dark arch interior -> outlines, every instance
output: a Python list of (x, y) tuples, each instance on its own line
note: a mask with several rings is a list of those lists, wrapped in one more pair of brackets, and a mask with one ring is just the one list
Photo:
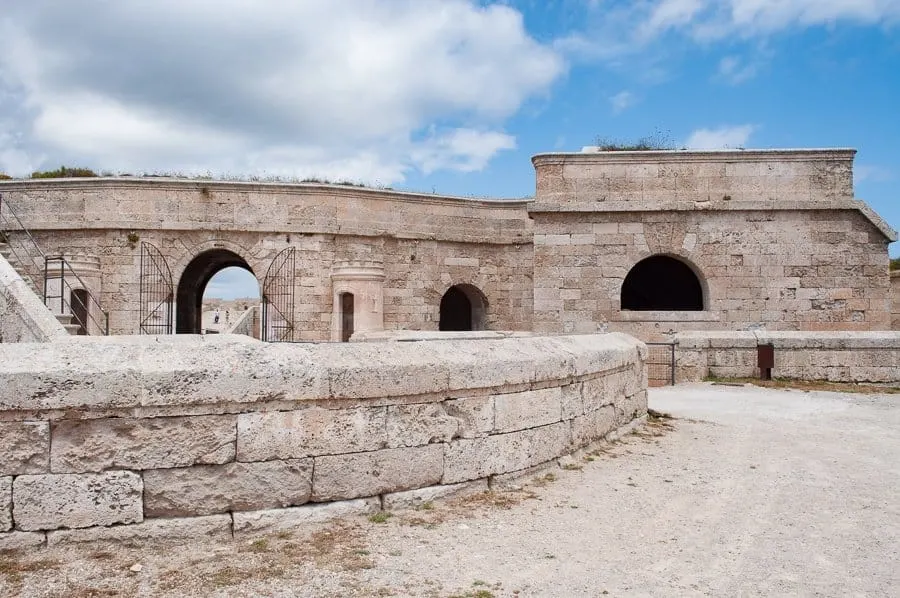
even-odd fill
[(202, 304), (204, 291), (211, 278), (222, 269), (229, 267), (240, 267), (254, 273), (246, 261), (234, 252), (224, 249), (213, 249), (201, 253), (194, 258), (185, 269), (178, 283), (176, 302), (176, 332), (182, 334), (200, 334), (202, 327)]
[(657, 255), (644, 259), (633, 267), (624, 280), (621, 295), (621, 309), (640, 311), (700, 311), (704, 310), (702, 284), (691, 268), (683, 262), (667, 256)]
[(441, 299), (440, 308), (439, 331), (468, 331), (485, 329), (486, 302), (480, 290), (470, 285), (454, 285), (448, 289)]

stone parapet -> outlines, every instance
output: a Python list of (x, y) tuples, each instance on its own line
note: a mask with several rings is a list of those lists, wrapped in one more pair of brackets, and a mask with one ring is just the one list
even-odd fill
[(473, 242), (489, 241), (499, 244), (530, 242), (531, 223), (525, 210), (528, 201), (466, 198), (339, 185), (187, 180), (158, 178), (99, 177), (86, 179), (0, 181), (0, 192), (14, 202), (19, 216), (28, 228), (35, 231), (60, 229), (185, 230), (209, 229), (220, 231), (336, 234)]
[(4, 257), (0, 256), (0, 343), (45, 342), (68, 337), (66, 330), (19, 274)]
[[(266, 344), (235, 335), (204, 337), (75, 337), (59, 343), (0, 346), (0, 546), (86, 541), (103, 538), (134, 541), (165, 534), (221, 537), (281, 527), (335, 513), (372, 511), (382, 504), (399, 504), (462, 489), (487, 488), (496, 476), (504, 479), (550, 463), (622, 428), (646, 414), (646, 347), (622, 334), (584, 336), (441, 340), (418, 343)], [(329, 503), (335, 506), (312, 508), (309, 503)]]
[(732, 332), (693, 331), (680, 333), (673, 338), (676, 343), (676, 382), (697, 382), (709, 377), (734, 378), (752, 378), (760, 376), (757, 364), (757, 346), (772, 343), (775, 351), (775, 368), (771, 371), (774, 378), (814, 381), (894, 383), (900, 382), (900, 332)]

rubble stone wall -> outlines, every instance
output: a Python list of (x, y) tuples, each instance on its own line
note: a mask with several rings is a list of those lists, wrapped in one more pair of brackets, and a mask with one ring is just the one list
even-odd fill
[(775, 365), (771, 375), (777, 378), (812, 381), (900, 383), (900, 332), (757, 332), (683, 332), (676, 335), (676, 379), (678, 383), (700, 381), (708, 377), (731, 378), (754, 378), (760, 376), (757, 364), (757, 346), (763, 344), (774, 345)]
[(623, 428), (646, 414), (646, 346), (625, 335), (566, 336), (389, 343), (264, 344), (242, 336), (80, 338), (45, 344), (0, 345), (0, 547), (109, 538), (137, 538), (156, 535), (231, 535), (287, 526), (318, 516), (322, 510), (372, 510), (462, 488), (486, 489), (495, 481), (553, 461)]

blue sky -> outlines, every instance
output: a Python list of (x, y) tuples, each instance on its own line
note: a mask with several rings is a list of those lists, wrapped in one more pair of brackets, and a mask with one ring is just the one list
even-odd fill
[[(660, 129), (679, 147), (857, 147), (856, 196), (870, 203), (894, 228), (900, 227), (900, 0), (529, 0), (498, 2), (467, 0), (253, 0), (134, 0), (122, 3), (37, 0), (5, 6), (0, 18), (0, 170), (17, 176), (67, 163), (120, 173), (175, 173), (238, 176), (322, 177), (458, 195), (521, 197), (534, 194), (531, 154), (549, 151), (577, 151), (600, 136), (630, 141)], [(891, 254), (900, 257), (900, 244), (893, 244)]]

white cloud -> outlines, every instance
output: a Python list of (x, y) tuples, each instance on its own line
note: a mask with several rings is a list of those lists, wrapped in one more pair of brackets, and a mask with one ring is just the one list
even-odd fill
[[(472, 170), (483, 168), (495, 154), (516, 144), (502, 126), (530, 98), (545, 94), (566, 67), (559, 53), (529, 37), (519, 12), (501, 5), (482, 6), (471, 0), (361, 0), (286, 2), (279, 0), (135, 0), (125, 3), (38, 0), (5, 8), (0, 20), (0, 110), (24, 114), (9, 133), (21, 140), (13, 157), (0, 153), (0, 169), (18, 170), (46, 161), (51, 166), (75, 161), (94, 168), (134, 172), (163, 170), (322, 176), (398, 182), (413, 168)], [(446, 132), (436, 137), (427, 133), (434, 124)], [(5, 106), (14, 98), (14, 111)]]
[(875, 182), (887, 182), (893, 180), (894, 174), (892, 170), (881, 166), (861, 164), (854, 166), (854, 178), (857, 183), (866, 181)]
[(740, 57), (731, 55), (723, 57), (720, 61), (718, 67), (718, 75), (735, 86), (756, 76), (758, 68), (756, 64), (752, 64), (745, 61)]
[(724, 126), (712, 129), (706, 128), (695, 130), (688, 138), (684, 145), (689, 149), (724, 149), (729, 148), (733, 149), (746, 147), (751, 135), (757, 128), (753, 125), (746, 124), (735, 126)]
[(557, 48), (575, 57), (612, 63), (641, 53), (668, 33), (680, 33), (701, 41), (715, 41), (762, 38), (785, 30), (832, 25), (843, 22), (865, 25), (900, 24), (900, 0), (636, 0), (625, 2), (591, 2), (584, 5), (583, 26), (563, 35), (556, 43)]
[(209, 280), (203, 294), (204, 299), (213, 298), (227, 299), (248, 298), (258, 298), (260, 294), (260, 283), (253, 273), (239, 267), (228, 267), (219, 271)]
[(634, 104), (636, 100), (634, 94), (626, 90), (624, 90), (608, 98), (614, 114), (620, 114)]

